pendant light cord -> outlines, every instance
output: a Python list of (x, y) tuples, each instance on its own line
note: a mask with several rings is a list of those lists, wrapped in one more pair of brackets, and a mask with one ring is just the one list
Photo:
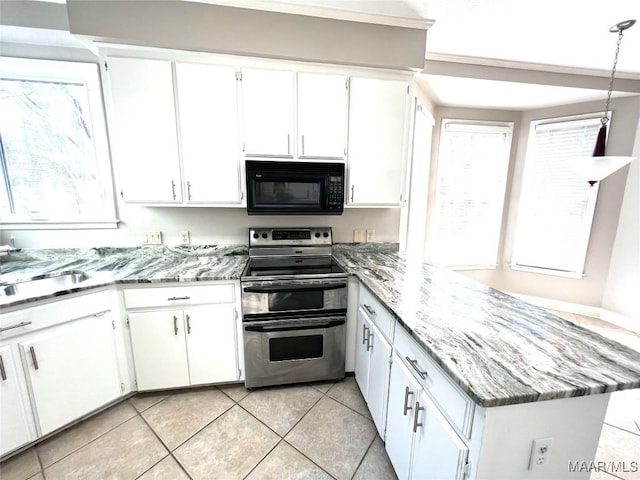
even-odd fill
[(615, 55), (608, 87), (607, 99), (606, 100), (603, 118), (601, 120), (602, 125), (605, 127), (609, 120), (608, 116), (609, 107), (612, 91), (614, 80), (615, 73), (616, 71), (621, 42), (623, 37), (623, 29), (620, 29), (618, 33), (618, 38), (616, 48)]

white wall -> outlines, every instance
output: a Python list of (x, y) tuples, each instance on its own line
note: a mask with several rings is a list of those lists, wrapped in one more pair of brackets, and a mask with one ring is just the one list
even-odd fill
[(245, 209), (237, 208), (185, 207), (144, 207), (136, 205), (119, 204), (119, 229), (93, 230), (28, 230), (0, 232), (0, 244), (7, 244), (11, 236), (15, 236), (15, 243), (17, 248), (50, 248), (73, 247), (118, 246), (133, 246), (141, 244), (144, 231), (162, 231), (164, 244), (177, 245), (180, 241), (180, 232), (186, 230), (191, 231), (191, 244), (248, 244), (248, 228), (252, 226), (285, 226), (294, 227), (317, 226), (329, 226), (333, 228), (334, 242), (353, 242), (353, 229), (376, 229), (376, 242), (397, 242), (400, 218), (400, 209), (346, 209), (342, 216), (248, 216)]
[(635, 146), (633, 155), (637, 158), (630, 164), (616, 235), (602, 303), (603, 308), (631, 318), (640, 328), (640, 180), (640, 123), (638, 123)]

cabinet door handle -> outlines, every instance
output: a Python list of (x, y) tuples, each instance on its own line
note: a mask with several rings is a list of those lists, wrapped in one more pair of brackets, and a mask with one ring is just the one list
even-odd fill
[(171, 183), (173, 199), (176, 200), (177, 197), (176, 192), (176, 188), (175, 190), (176, 185), (174, 181), (172, 179)]
[(425, 408), (420, 406), (419, 402), (416, 402), (416, 406), (414, 414), (413, 432), (415, 433), (417, 432), (417, 428), (423, 426), (423, 422), (418, 422), (418, 418), (420, 411), (425, 410)]
[(3, 360), (3, 358), (0, 354), (0, 375), (2, 379), (2, 381), (6, 381), (7, 379), (6, 373)]
[[(188, 200), (191, 200), (191, 185), (189, 181), (187, 181), (187, 192)], [(174, 198), (175, 200), (175, 195)]]
[(0, 328), (0, 332), (3, 332), (8, 330), (25, 326), (32, 324), (32, 321), (27, 321), (25, 322), (21, 322), (17, 324), (6, 327)]
[(186, 300), (190, 300), (190, 296), (183, 296), (179, 297), (173, 296), (175, 297), (170, 297), (166, 299), (169, 301), (173, 301)]
[(409, 363), (422, 379), (426, 379), (428, 374), (428, 372), (427, 371), (423, 371), (419, 365), (416, 359), (412, 359), (408, 356), (404, 357)]
[(189, 334), (191, 333), (190, 316), (188, 315), (186, 315), (187, 329), (187, 334)]
[(368, 335), (369, 328), (365, 325), (363, 325), (363, 331), (362, 344), (364, 345), (368, 338), (369, 333)]
[(173, 317), (174, 325), (174, 335), (178, 336), (177, 316), (174, 315)]
[(367, 351), (372, 350), (373, 348), (373, 344), (372, 340), (374, 337), (374, 336), (370, 331), (367, 340)]
[(363, 308), (372, 316), (375, 316), (376, 314), (376, 312), (374, 308), (366, 304), (363, 304)]
[(351, 192), (350, 201), (353, 202), (354, 200), (354, 185), (351, 185)]
[(411, 391), (410, 391), (408, 386), (405, 387), (404, 405), (403, 412), (403, 416), (406, 416), (408, 411), (413, 409), (412, 408), (408, 403), (409, 397), (409, 395), (413, 395), (415, 393)]
[(301, 135), (301, 145), (302, 155), (304, 155), (305, 145), (304, 139), (304, 135), (305, 134)]
[(29, 347), (35, 371), (39, 369), (39, 367), (37, 359), (33, 345)]

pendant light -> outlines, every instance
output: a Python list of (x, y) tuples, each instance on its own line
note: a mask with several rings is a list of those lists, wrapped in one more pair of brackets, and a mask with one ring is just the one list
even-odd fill
[(634, 19), (620, 22), (611, 27), (609, 31), (613, 33), (618, 33), (618, 37), (614, 60), (608, 87), (608, 91), (603, 116), (601, 119), (601, 123), (592, 157), (575, 159), (573, 163), (576, 171), (592, 186), (599, 181), (631, 162), (636, 157), (628, 156), (609, 156), (605, 154), (605, 145), (606, 141), (609, 106), (617, 64), (620, 47), (623, 36), (623, 32), (635, 24), (636, 20)]

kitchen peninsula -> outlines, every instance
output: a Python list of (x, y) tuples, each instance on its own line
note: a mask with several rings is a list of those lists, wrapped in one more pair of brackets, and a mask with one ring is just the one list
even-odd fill
[[(352, 276), (361, 297), (350, 304), (350, 318), (357, 345), (366, 343), (355, 330), (356, 317), (361, 311), (370, 316), (370, 331), (382, 331), (392, 363), (386, 378), (375, 379), (376, 369), (368, 370), (369, 382), (381, 380), (385, 394), (382, 436), (386, 433), (387, 450), (400, 478), (404, 470), (418, 472), (424, 459), (437, 459), (443, 473), (462, 478), (587, 478), (589, 473), (569, 472), (568, 462), (593, 460), (610, 392), (640, 387), (640, 354), (533, 306), (444, 269), (412, 261), (397, 251), (396, 244), (366, 244), (358, 245), (334, 245), (334, 257)], [(116, 319), (125, 309), (115, 303), (123, 289), (146, 283), (151, 288), (170, 285), (187, 286), (222, 281), (236, 283), (247, 260), (245, 246), (167, 248), (163, 247), (80, 249), (19, 251), (1, 258), (2, 283), (45, 273), (73, 270), (85, 271), (95, 283), (72, 289), (76, 296), (106, 287), (116, 292), (111, 301)], [(3, 310), (0, 327), (6, 327), (8, 318), (37, 304), (54, 305), (65, 298), (62, 291), (13, 301), (8, 295), (0, 298)], [(448, 435), (439, 445), (453, 445), (451, 450), (421, 449), (420, 428)], [(550, 439), (552, 443), (546, 463), (530, 469), (532, 441)], [(29, 332), (28, 326), (2, 333), (2, 348)], [(396, 436), (408, 441), (407, 458), (399, 460), (392, 447), (402, 443)], [(399, 370), (404, 370), (408, 388), (396, 389)], [(14, 356), (14, 362), (21, 359), (26, 370), (31, 358)], [(405, 430), (397, 423), (410, 420), (412, 424)], [(377, 338), (366, 346), (378, 351)], [(404, 402), (395, 416), (397, 397)], [(430, 423), (434, 417), (439, 420), (439, 430)], [(356, 366), (356, 380), (363, 386)], [(411, 367), (421, 375), (412, 375)], [(377, 402), (371, 397), (370, 407)]]

